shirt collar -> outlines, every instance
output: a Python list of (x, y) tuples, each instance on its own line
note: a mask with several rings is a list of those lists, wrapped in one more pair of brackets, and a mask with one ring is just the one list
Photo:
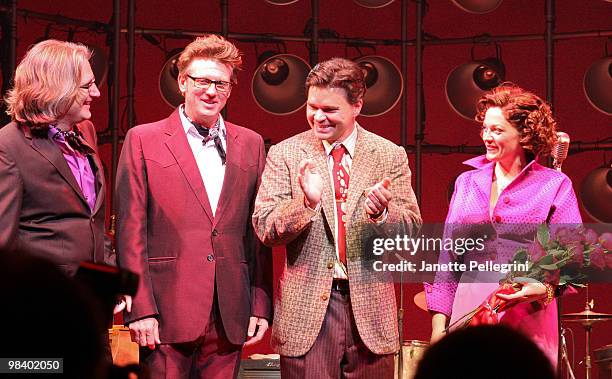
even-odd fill
[[(185, 134), (190, 134), (199, 138), (203, 138), (198, 132), (195, 127), (185, 116), (183, 112), (184, 104), (180, 104), (179, 114)], [(223, 118), (219, 113), (219, 134), (224, 140), (226, 137), (226, 130)]]
[(60, 133), (60, 129), (53, 125), (49, 125), (48, 128), (48, 136), (51, 140), (55, 140), (64, 143), (66, 142), (64, 137), (65, 136)]
[(357, 129), (358, 124), (355, 122), (353, 130), (349, 136), (345, 140), (341, 141), (337, 141), (331, 144), (327, 140), (323, 140), (322, 142), (327, 155), (331, 154), (331, 150), (339, 144), (343, 144), (351, 158), (353, 159), (356, 146), (357, 136)]
[[(487, 160), (486, 155), (482, 155), (467, 160), (462, 163), (477, 169), (488, 170), (492, 172), (495, 166), (495, 162)], [(536, 158), (532, 160), (525, 165), (521, 171), (514, 180), (515, 180), (523, 175), (528, 171), (532, 169), (537, 163), (538, 159)]]

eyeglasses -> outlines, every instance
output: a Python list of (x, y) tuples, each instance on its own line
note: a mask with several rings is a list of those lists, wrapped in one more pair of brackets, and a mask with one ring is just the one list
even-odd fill
[(86, 84), (79, 86), (80, 89), (84, 89), (89, 91), (95, 84), (96, 84), (94, 79)]
[(194, 77), (189, 75), (185, 75), (189, 78), (193, 80), (196, 88), (205, 89), (205, 90), (209, 89), (212, 84), (214, 84), (217, 91), (222, 93), (226, 93), (230, 91), (232, 86), (230, 82), (218, 80), (211, 80), (207, 78), (199, 77)]

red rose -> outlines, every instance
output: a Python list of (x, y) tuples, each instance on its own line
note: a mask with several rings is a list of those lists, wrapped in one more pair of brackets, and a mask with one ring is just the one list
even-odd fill
[(546, 252), (543, 248), (539, 243), (539, 242), (536, 241), (528, 246), (528, 253), (530, 257), (532, 262), (536, 262), (545, 255), (546, 255)]
[(599, 239), (600, 239), (601, 245), (607, 250), (612, 250), (612, 233), (606, 232), (601, 235)]
[(584, 237), (575, 229), (571, 229), (564, 227), (560, 227), (562, 228), (557, 229), (555, 233), (555, 237), (561, 244), (566, 245), (572, 243), (580, 243), (584, 241)]
[(598, 246), (597, 247), (596, 247), (589, 253), (590, 264), (595, 267), (602, 270), (606, 267), (606, 259), (605, 254), (602, 248)]
[(589, 244), (596, 244), (598, 239), (598, 236), (596, 232), (591, 229), (587, 229), (583, 232), (584, 240), (585, 242)]
[(605, 254), (606, 264), (607, 268), (612, 269), (612, 254), (608, 253), (609, 254)]
[(569, 246), (571, 251), (571, 258), (570, 262), (572, 263), (576, 263), (580, 265), (584, 264), (584, 249), (582, 245), (583, 244), (577, 244)]

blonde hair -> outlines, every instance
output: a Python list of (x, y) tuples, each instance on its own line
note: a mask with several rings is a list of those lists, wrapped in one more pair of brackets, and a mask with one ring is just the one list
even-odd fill
[(180, 55), (177, 62), (177, 66), (180, 75), (184, 75), (187, 68), (194, 59), (207, 59), (214, 60), (229, 66), (232, 70), (231, 80), (232, 84), (237, 84), (237, 72), (241, 69), (242, 63), (242, 54), (235, 45), (221, 36), (213, 34), (207, 34), (197, 38), (187, 46)]
[(13, 87), (8, 92), (4, 100), (7, 105), (7, 114), (11, 116), (13, 120), (27, 124), (34, 129), (45, 129), (66, 114), (73, 103), (78, 100), (82, 76), (81, 64), (88, 61), (92, 53), (87, 47), (81, 44), (50, 39), (38, 43), (32, 46), (17, 67), (13, 82)]

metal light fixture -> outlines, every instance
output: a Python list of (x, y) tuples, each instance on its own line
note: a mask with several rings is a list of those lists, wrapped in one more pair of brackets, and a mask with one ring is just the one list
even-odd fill
[(159, 91), (164, 101), (170, 106), (174, 108), (183, 103), (184, 99), (179, 89), (177, 80), (179, 71), (178, 72), (177, 61), (183, 49), (176, 49), (168, 54), (169, 57), (164, 64), (160, 73), (158, 83), (159, 81)]
[(252, 80), (251, 88), (253, 97), (258, 106), (267, 112), (278, 115), (286, 115), (294, 112), (298, 110), (306, 103), (307, 97), (305, 91), (305, 80), (311, 68), (306, 61), (296, 55), (288, 54), (277, 54), (269, 52), (265, 52), (260, 58), (261, 63), (256, 70)]
[(458, 7), (467, 12), (477, 14), (482, 14), (490, 12), (496, 9), (500, 5), (503, 0), (452, 0), (453, 3)]
[(371, 117), (381, 115), (392, 109), (397, 103), (401, 97), (403, 90), (403, 79), (400, 71), (396, 65), (390, 60), (384, 57), (371, 55), (362, 57), (355, 60), (364, 71), (367, 90), (364, 99), (364, 103), (361, 111), (361, 115)]
[(300, 0), (264, 0), (267, 2), (274, 5), (287, 5), (292, 4)]
[(392, 3), (394, 0), (354, 0), (354, 2), (361, 6), (368, 8), (380, 8), (388, 5)]
[(488, 58), (483, 60), (473, 61), (459, 66), (452, 71), (447, 78), (445, 87), (447, 99), (454, 111), (463, 117), (467, 119), (473, 120), (476, 114), (476, 101), (486, 92), (497, 86), (505, 80), (505, 67), (502, 61), (497, 58)]
[(612, 56), (608, 56), (598, 60), (592, 64), (585, 74), (583, 82), (583, 86), (586, 97), (593, 107), (602, 112), (608, 115), (612, 115)]
[(589, 173), (582, 183), (580, 193), (581, 202), (586, 212), (594, 219), (599, 222), (606, 223), (612, 223), (612, 165), (598, 168)]

